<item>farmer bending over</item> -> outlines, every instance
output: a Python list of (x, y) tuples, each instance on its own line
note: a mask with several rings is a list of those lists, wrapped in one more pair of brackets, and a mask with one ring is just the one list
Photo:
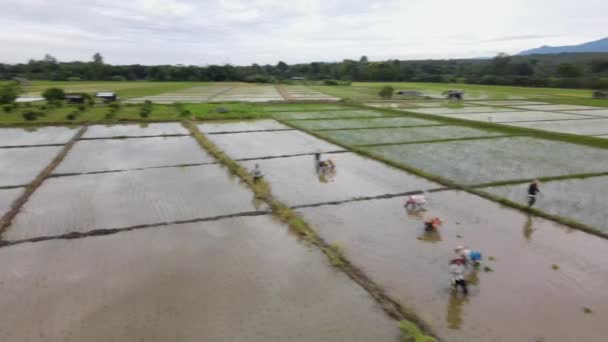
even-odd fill
[(527, 197), (528, 195), (528, 206), (531, 207), (535, 204), (536, 200), (537, 194), (540, 193), (539, 184), (539, 182), (536, 178), (534, 181), (529, 184)]

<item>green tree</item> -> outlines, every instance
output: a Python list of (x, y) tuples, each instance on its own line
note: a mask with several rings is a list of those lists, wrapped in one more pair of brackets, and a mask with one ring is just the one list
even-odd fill
[(104, 64), (103, 57), (99, 52), (98, 52), (93, 55), (93, 63), (102, 65)]
[(393, 95), (394, 89), (392, 86), (384, 86), (379, 92), (379, 96), (383, 99), (391, 99)]
[(579, 77), (583, 75), (583, 71), (582, 70), (579, 66), (569, 63), (563, 63), (559, 65), (558, 64), (557, 71), (558, 75), (562, 77), (570, 78)]
[(64, 100), (65, 96), (65, 93), (63, 89), (59, 88), (48, 88), (43, 92), (42, 96), (49, 102), (56, 102)]
[(19, 92), (19, 88), (17, 84), (10, 82), (12, 83), (5, 84), (1, 86), (0, 87), (0, 104), (8, 104), (13, 103), (18, 96)]

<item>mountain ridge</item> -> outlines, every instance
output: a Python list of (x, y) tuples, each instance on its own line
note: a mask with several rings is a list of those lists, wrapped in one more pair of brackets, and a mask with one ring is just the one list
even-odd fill
[(520, 52), (518, 55), (546, 54), (572, 53), (589, 52), (608, 52), (608, 37), (601, 39), (576, 45), (560, 46), (542, 46), (538, 48), (531, 49)]

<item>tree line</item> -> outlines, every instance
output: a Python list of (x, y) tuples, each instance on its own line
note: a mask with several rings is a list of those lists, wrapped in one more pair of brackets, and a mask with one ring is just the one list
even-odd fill
[(253, 64), (249, 66), (217, 65), (200, 66), (188, 65), (110, 65), (105, 63), (101, 54), (97, 53), (89, 62), (60, 62), (54, 57), (48, 54), (41, 59), (19, 64), (0, 64), (0, 79), (24, 78), (34, 80), (73, 81), (131, 81), (136, 80), (159, 81), (234, 81), (271, 83), (286, 82), (301, 78), (310, 81), (327, 81), (327, 84), (343, 84), (353, 81), (365, 82), (370, 81), (463, 83), (544, 87), (589, 88), (608, 88), (608, 53), (583, 53), (548, 55), (516, 56), (500, 54), (493, 58), (480, 59), (426, 60), (405, 61), (401, 60), (370, 61), (364, 56), (357, 60), (344, 60), (340, 62), (315, 62), (289, 65), (281, 61), (274, 65), (263, 65)]

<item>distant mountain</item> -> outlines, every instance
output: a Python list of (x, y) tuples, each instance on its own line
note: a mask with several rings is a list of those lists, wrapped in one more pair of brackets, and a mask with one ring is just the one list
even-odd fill
[(556, 46), (558, 47), (544, 46), (538, 48), (522, 51), (519, 55), (546, 54), (572, 53), (591, 52), (608, 52), (608, 37), (600, 40), (584, 43), (579, 45), (565, 46)]

